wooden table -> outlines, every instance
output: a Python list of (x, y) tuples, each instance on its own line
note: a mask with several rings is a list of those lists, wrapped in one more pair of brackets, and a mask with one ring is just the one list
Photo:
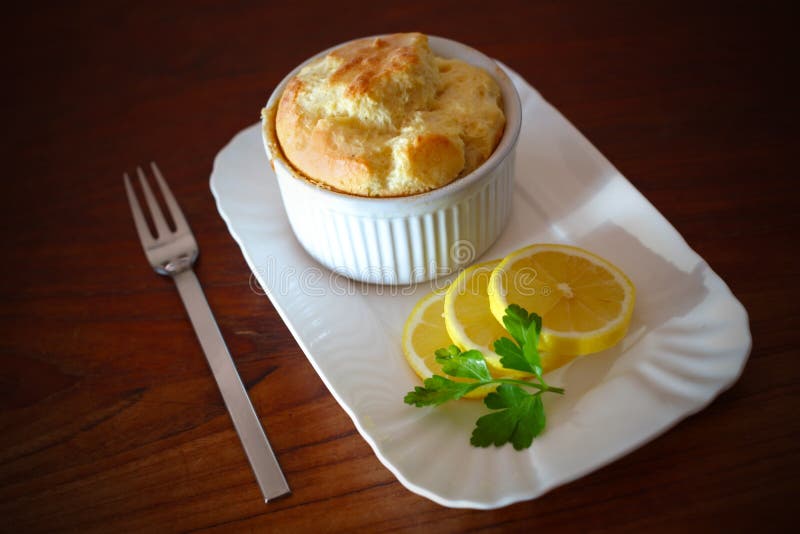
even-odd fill
[[(361, 5), (229, 2), (172, 5), (90, 2), (76, 6), (21, 8), (7, 12), (5, 28), (3, 244), (1, 298), (0, 530), (14, 532), (64, 530), (109, 532), (181, 530), (368, 531), (528, 531), (567, 527), (571, 530), (737, 530), (786, 527), (794, 517), (800, 472), (798, 257), (797, 123), (791, 16), (777, 9), (677, 2), (608, 3), (586, 2), (433, 2), (408, 0), (398, 5), (363, 1)], [(268, 300), (250, 289), (250, 272), (217, 212), (207, 184), (214, 156), (237, 131), (253, 123), (273, 86), (295, 65), (323, 48), (357, 36), (413, 29), (464, 41), (515, 68), (587, 136), (662, 213), (732, 289), (749, 311), (754, 345), (742, 379), (701, 412), (613, 464), (537, 499), (492, 511), (446, 509), (407, 490), (383, 467), (313, 370)], [(151, 273), (135, 236), (121, 181), (122, 172), (153, 159), (160, 164), (194, 229), (202, 254), (197, 273), (294, 493), (265, 506), (173, 283)]]

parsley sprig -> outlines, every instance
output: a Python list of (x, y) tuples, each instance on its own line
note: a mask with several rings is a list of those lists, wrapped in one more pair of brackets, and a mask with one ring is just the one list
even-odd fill
[[(440, 405), (448, 401), (455, 400), (478, 388), (499, 383), (497, 390), (485, 396), (484, 403), (493, 412), (478, 418), (470, 440), (471, 444), (478, 447), (499, 446), (510, 442), (516, 450), (521, 450), (530, 447), (534, 438), (545, 429), (546, 419), (541, 394), (547, 392), (563, 394), (565, 390), (546, 384), (537, 347), (542, 325), (541, 317), (534, 313), (529, 313), (522, 307), (512, 304), (505, 311), (503, 322), (512, 339), (504, 337), (495, 341), (493, 347), (503, 367), (533, 374), (534, 381), (492, 377), (483, 354), (476, 350), (462, 351), (454, 345), (436, 350), (436, 360), (446, 375), (470, 379), (472, 382), (459, 382), (440, 375), (435, 375), (425, 380), (424, 385), (405, 395), (405, 403), (419, 407)], [(535, 391), (530, 393), (524, 387)]]

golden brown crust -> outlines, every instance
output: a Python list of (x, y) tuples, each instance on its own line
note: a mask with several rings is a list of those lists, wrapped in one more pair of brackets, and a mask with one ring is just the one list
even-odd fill
[(395, 72), (401, 72), (405, 70), (411, 65), (419, 63), (420, 59), (416, 47), (419, 40), (416, 34), (397, 34), (386, 37), (358, 41), (333, 51), (330, 55), (340, 60), (341, 64), (330, 76), (330, 84), (345, 84), (347, 88), (346, 93), (352, 97), (368, 94), (372, 88), (379, 84), (382, 77), (389, 77)]
[(425, 35), (412, 33), (354, 41), (305, 66), (286, 86), (279, 102), (275, 120), (277, 136), (286, 158), (301, 172), (314, 180), (348, 193), (369, 196), (393, 196), (413, 194), (440, 187), (473, 170), (489, 157), (501, 137), (505, 123), (499, 87), (485, 71), (460, 61), (437, 58), (430, 52)]

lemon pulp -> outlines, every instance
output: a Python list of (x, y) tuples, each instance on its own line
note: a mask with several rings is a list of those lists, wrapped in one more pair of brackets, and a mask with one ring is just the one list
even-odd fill
[(542, 316), (543, 324), (539, 350), (554, 354), (578, 356), (600, 351), (612, 346), (624, 337), (631, 319), (635, 298), (635, 287), (623, 272), (608, 261), (580, 248), (564, 245), (533, 245), (514, 252), (503, 259), (493, 271), (488, 284), (491, 313), (501, 322), (504, 311), (510, 303), (518, 304), (530, 312), (534, 312)]
[[(407, 319), (403, 332), (402, 345), (404, 355), (409, 365), (419, 377), (423, 380), (437, 374), (458, 382), (473, 382), (470, 379), (448, 376), (443, 372), (441, 366), (435, 359), (435, 351), (441, 348), (446, 348), (453, 344), (447, 332), (443, 316), (444, 302), (444, 292), (432, 292), (421, 299), (416, 305)], [(481, 387), (467, 394), (463, 398), (482, 398), (495, 389), (497, 385)]]

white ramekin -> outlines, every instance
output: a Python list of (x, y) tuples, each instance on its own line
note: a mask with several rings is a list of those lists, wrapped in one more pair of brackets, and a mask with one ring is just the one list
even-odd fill
[[(274, 113), (266, 113), (262, 130), (266, 152), (277, 178), (287, 216), (298, 240), (312, 257), (338, 274), (364, 282), (393, 285), (420, 282), (451, 273), (472, 263), (499, 237), (508, 220), (512, 202), (514, 155), (521, 125), (521, 109), (519, 97), (511, 80), (493, 60), (466, 45), (447, 39), (429, 36), (429, 44), (435, 55), (460, 59), (484, 69), (496, 79), (502, 91), (506, 124), (502, 139), (490, 158), (473, 172), (443, 187), (422, 194), (387, 198), (363, 197), (325, 189), (306, 179), (285, 161), (275, 134)], [(267, 104), (267, 110), (274, 110), (287, 83), (305, 64), (341, 45), (337, 45), (306, 61), (286, 76), (273, 92)]]

